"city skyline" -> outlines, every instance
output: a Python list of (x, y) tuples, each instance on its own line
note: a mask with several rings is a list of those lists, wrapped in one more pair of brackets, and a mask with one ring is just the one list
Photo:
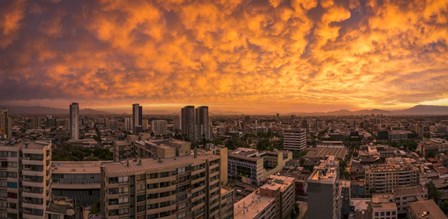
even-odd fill
[(206, 105), (215, 111), (232, 111), (250, 114), (308, 112), (325, 112), (343, 109), (405, 109), (419, 104), (434, 105), (448, 105), (448, 28), (447, 1), (407, 1), (403, 3), (394, 2), (321, 0), (317, 1), (274, 1), (150, 1), (90, 2), (50, 1), (46, 2), (4, 1), (0, 4), (0, 101), (6, 105), (48, 106), (64, 108), (73, 101), (81, 103), (83, 107), (109, 111), (117, 109), (128, 109), (129, 103), (138, 102), (147, 109), (172, 110), (188, 105)]

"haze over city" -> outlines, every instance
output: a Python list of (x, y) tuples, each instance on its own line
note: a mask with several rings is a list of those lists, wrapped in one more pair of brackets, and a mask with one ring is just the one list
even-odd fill
[(359, 1), (355, 0), (345, 1), (322, 0), (318, 1), (237, 1), (170, 1), (18, 1), (0, 1), (0, 99), (3, 105), (65, 107), (73, 101), (82, 102), (82, 107), (121, 112), (134, 102), (139, 102), (148, 109), (173, 111), (186, 104), (207, 105), (215, 110), (225, 112), (260, 113), (322, 112), (343, 109), (404, 109), (420, 104), (448, 106), (448, 23), (448, 1)]

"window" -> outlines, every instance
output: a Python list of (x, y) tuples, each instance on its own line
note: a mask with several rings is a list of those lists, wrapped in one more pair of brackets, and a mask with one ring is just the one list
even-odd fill
[(7, 182), (7, 187), (10, 188), (17, 188), (17, 183), (15, 182)]
[(121, 176), (123, 177), (118, 177), (118, 182), (120, 183), (129, 182), (129, 177), (127, 176)]
[(163, 177), (167, 177), (171, 174), (168, 172), (162, 172), (161, 174), (160, 172), (160, 177), (163, 178)]
[(149, 176), (150, 179), (158, 178), (158, 174), (156, 173), (151, 173)]
[(119, 198), (119, 202), (120, 204), (124, 203), (128, 203), (129, 202), (129, 198), (127, 197), (121, 197)]
[(146, 199), (146, 195), (144, 194), (142, 195), (138, 195), (137, 198), (137, 202), (140, 202), (145, 200)]

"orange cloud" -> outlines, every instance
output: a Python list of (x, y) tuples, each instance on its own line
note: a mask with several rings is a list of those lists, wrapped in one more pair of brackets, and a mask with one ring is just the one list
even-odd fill
[(394, 2), (321, 0), (311, 1), (295, 0), (249, 1), (233, 0), (205, 1), (163, 0), (153, 1), (99, 1), (72, 3), (64, 1), (44, 2), (3, 1), (0, 9), (0, 44), (0, 99), (20, 103), (55, 99), (57, 104), (74, 100), (93, 106), (110, 105), (124, 105), (136, 101), (149, 104), (172, 104), (185, 103), (206, 104), (220, 108), (265, 112), (279, 111), (288, 112), (305, 110), (310, 111), (334, 108), (387, 108), (408, 106), (422, 102), (442, 100), (448, 98), (448, 9), (448, 1), (424, 0), (409, 1), (406, 5)]

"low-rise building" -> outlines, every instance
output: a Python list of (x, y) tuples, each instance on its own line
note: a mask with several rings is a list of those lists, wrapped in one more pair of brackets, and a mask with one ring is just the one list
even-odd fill
[(428, 196), (428, 193), (426, 187), (421, 185), (420, 185), (415, 186), (403, 187), (398, 187), (393, 189), (392, 193), (394, 196), (396, 204), (397, 204), (398, 214), (406, 214), (408, 213), (409, 203), (414, 202), (418, 200), (426, 200)]
[(448, 218), (435, 202), (431, 199), (432, 200), (424, 200), (413, 202), (409, 204), (409, 212), (408, 217), (411, 219), (446, 219)]
[(270, 175), (267, 183), (262, 186), (258, 189), (234, 204), (234, 219), (251, 219), (274, 218), (281, 218), (283, 219), (290, 218), (295, 201), (294, 178), (282, 176)]
[(394, 199), (394, 196), (390, 194), (383, 194), (379, 195), (373, 195), (371, 201), (371, 206), (372, 219), (397, 219), (398, 215), (397, 210), (397, 206)]
[(240, 147), (235, 150), (228, 153), (228, 177), (230, 178), (239, 180), (245, 183), (250, 183), (254, 184), (259, 185), (266, 181), (267, 177), (281, 171), (286, 164), (286, 162), (292, 159), (292, 151), (263, 151), (259, 152), (258, 150), (249, 148), (244, 148)]

